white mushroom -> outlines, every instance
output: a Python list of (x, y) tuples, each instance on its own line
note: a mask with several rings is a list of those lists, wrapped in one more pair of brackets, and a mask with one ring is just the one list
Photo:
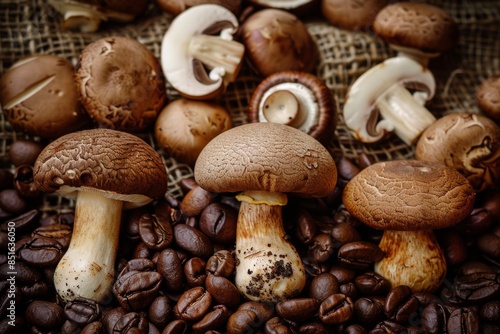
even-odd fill
[[(424, 107), (425, 102), (433, 97), (435, 90), (435, 81), (431, 72), (425, 67), (416, 61), (406, 57), (395, 57), (386, 60), (366, 72), (358, 78), (350, 88), (343, 110), (344, 119), (347, 126), (356, 138), (362, 142), (371, 143), (379, 141), (388, 133), (393, 132), (407, 144), (413, 144), (424, 129), (435, 121), (434, 115)], [(404, 85), (408, 83), (415, 83), (425, 86), (428, 91), (416, 91), (412, 95)], [(378, 111), (382, 120), (378, 121)]]
[(181, 95), (195, 99), (215, 98), (222, 93), (228, 84), (234, 80), (238, 73), (242, 62), (244, 51), (244, 45), (234, 40), (232, 35), (238, 30), (238, 20), (234, 14), (223, 6), (212, 4), (205, 4), (192, 7), (178, 15), (172, 22), (163, 39), (161, 51), (161, 63), (165, 76), (170, 83)]

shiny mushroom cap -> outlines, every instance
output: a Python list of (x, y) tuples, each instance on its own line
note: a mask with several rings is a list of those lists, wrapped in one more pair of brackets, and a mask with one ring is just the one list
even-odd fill
[(500, 75), (496, 75), (488, 78), (481, 83), (476, 92), (476, 100), (477, 104), (482, 111), (486, 115), (492, 119), (500, 125)]
[(137, 136), (124, 132), (108, 129), (92, 129), (71, 133), (61, 137), (46, 146), (39, 156), (34, 167), (34, 180), (38, 189), (44, 192), (57, 192), (70, 197), (76, 192), (81, 190), (102, 192), (104, 196), (126, 202), (124, 207), (133, 207), (143, 205), (164, 195), (167, 190), (168, 179), (165, 167), (158, 153), (149, 145)]
[(76, 78), (77, 85), (79, 89), (82, 103), (91, 117), (102, 127), (131, 132), (141, 131), (154, 122), (166, 99), (165, 83), (159, 61), (150, 50), (136, 40), (128, 37), (115, 36), (100, 39), (86, 46), (80, 55)]
[(467, 178), (476, 191), (482, 191), (488, 188), (498, 187), (500, 183), (500, 126), (484, 115), (465, 112), (447, 114), (440, 118), (423, 132), (415, 147), (415, 157), (420, 160), (438, 162), (455, 169)]
[(222, 133), (207, 144), (200, 154), (194, 168), (195, 178), (199, 185), (208, 191), (217, 192), (262, 191), (300, 194), (313, 197), (322, 197), (328, 195), (333, 189), (337, 180), (337, 169), (332, 157), (325, 147), (312, 137), (301, 131), (286, 125), (274, 123), (249, 123), (244, 125), (240, 125)]
[(322, 0), (321, 5), (321, 11), (323, 16), (333, 25), (346, 30), (358, 30), (371, 29), (375, 17), (382, 8), (387, 5), (388, 0), (367, 0), (363, 1), (349, 0)]
[(90, 124), (90, 119), (80, 104), (77, 88), (74, 82), (74, 67), (67, 59), (53, 55), (32, 55), (15, 63), (0, 77), (0, 101), (4, 115), (15, 130), (24, 132), (29, 135), (45, 138), (55, 138), (67, 133), (81, 129), (85, 126)]
[(455, 170), (440, 163), (414, 160), (395, 160), (384, 162), (378, 162), (364, 169), (353, 178), (345, 187), (343, 193), (343, 202), (349, 212), (358, 220), (375, 229), (407, 231), (435, 229), (449, 227), (455, 225), (467, 217), (473, 208), (475, 193), (471, 185), (466, 178)]

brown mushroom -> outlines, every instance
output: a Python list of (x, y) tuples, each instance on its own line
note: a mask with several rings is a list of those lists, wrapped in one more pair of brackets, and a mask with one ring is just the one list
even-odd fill
[(161, 9), (165, 12), (176, 16), (189, 8), (202, 4), (206, 4), (208, 3), (212, 4), (216, 4), (224, 7), (231, 11), (235, 15), (239, 15), (242, 9), (242, 0), (156, 0), (156, 2)]
[(466, 112), (449, 113), (440, 118), (423, 132), (416, 145), (414, 154), (417, 159), (442, 163), (457, 170), (467, 178), (477, 192), (492, 188), (497, 188), (500, 184), (500, 126), (487, 117), (483, 115)]
[(320, 4), (320, 0), (285, 0), (287, 1), (279, 0), (249, 0), (249, 3), (259, 9), (266, 8), (271, 8), (283, 10), (287, 11), (291, 13), (300, 17), (304, 17), (318, 10)]
[(54, 284), (59, 297), (66, 302), (77, 297), (84, 297), (102, 303), (109, 297), (114, 279), (115, 258), (117, 253), (122, 209), (142, 206), (166, 194), (168, 179), (166, 169), (158, 153), (143, 140), (132, 134), (109, 129), (91, 129), (68, 134), (57, 139), (46, 146), (39, 156), (34, 167), (34, 182), (39, 190), (45, 192), (56, 192), (64, 196), (76, 197), (76, 204), (72, 238), (68, 249), (54, 271)]
[(383, 7), (387, 5), (388, 0), (321, 0), (321, 14), (333, 25), (340, 28), (353, 31), (358, 30), (371, 30), (374, 19), (377, 14)]
[(22, 131), (29, 135), (44, 138), (55, 138), (67, 133), (81, 129), (90, 124), (90, 120), (78, 99), (78, 92), (74, 80), (74, 67), (67, 59), (53, 55), (33, 55), (14, 63), (0, 78), (0, 101), (3, 112), (7, 120), (16, 131)]
[(155, 127), (155, 136), (160, 148), (180, 162), (194, 166), (198, 155), (208, 142), (221, 133), (232, 127), (232, 120), (230, 114), (221, 106), (213, 102), (197, 101), (185, 99), (178, 99), (168, 104), (160, 113), (157, 119)]
[(483, 81), (476, 91), (476, 100), (477, 104), (484, 114), (493, 120), (498, 124), (500, 124), (500, 75), (495, 75), (490, 77)]
[(343, 203), (352, 216), (370, 227), (384, 231), (379, 247), (385, 254), (384, 258), (375, 264), (374, 270), (391, 282), (392, 286), (407, 285), (415, 292), (422, 291), (433, 292), (439, 287), (445, 277), (447, 268), (446, 261), (432, 230), (454, 226), (466, 218), (474, 208), (475, 192), (467, 179), (457, 171), (440, 163), (415, 160), (394, 160), (370, 165), (361, 171), (348, 182), (343, 191)]
[(248, 117), (249, 122), (271, 122), (285, 124), (299, 129), (320, 141), (324, 140), (326, 136), (331, 135), (336, 123), (334, 98), (330, 90), (320, 78), (310, 73), (297, 71), (283, 71), (272, 74), (261, 82), (254, 91), (249, 104)]
[(297, 129), (277, 123), (260, 122), (241, 125), (224, 132), (207, 144), (200, 154), (194, 168), (194, 175), (197, 182), (203, 189), (214, 193), (227, 192), (231, 193), (244, 191), (235, 197), (241, 202), (237, 225), (235, 254), (238, 262), (235, 277), (235, 284), (242, 294), (251, 300), (275, 302), (295, 296), (302, 290), (305, 284), (305, 271), (301, 259), (293, 245), (287, 240), (282, 218), (282, 206), (287, 205), (288, 193), (312, 197), (324, 197), (332, 192), (337, 180), (337, 169), (332, 157), (325, 147), (312, 137)]
[(315, 69), (318, 55), (318, 47), (303, 22), (296, 16), (284, 10), (278, 9), (262, 9), (249, 16), (241, 25), (241, 38), (246, 49), (246, 53), (251, 64), (261, 75), (268, 76), (277, 72), (288, 70), (293, 70), (307, 72), (311, 72)]
[(79, 56), (79, 65), (76, 75), (76, 80), (80, 93), (81, 102), (91, 117), (102, 127), (131, 132), (143, 130), (154, 122), (166, 99), (166, 92), (164, 79), (159, 61), (150, 50), (136, 40), (128, 37), (115, 36), (102, 38), (86, 46)]

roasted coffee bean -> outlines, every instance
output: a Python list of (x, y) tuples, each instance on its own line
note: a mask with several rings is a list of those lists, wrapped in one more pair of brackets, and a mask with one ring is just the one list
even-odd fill
[(171, 322), (163, 329), (162, 334), (187, 334), (188, 332), (189, 327), (187, 323), (183, 320), (179, 319), (176, 319)]
[(318, 227), (317, 223), (311, 214), (306, 210), (299, 208), (296, 213), (295, 234), (298, 240), (301, 244), (308, 245), (312, 242), (313, 238), (318, 232)]
[(445, 306), (443, 303), (430, 303), (422, 310), (421, 319), (421, 327), (424, 329), (425, 333), (434, 334), (442, 333), (446, 333), (447, 329), (447, 324), (450, 313), (450, 308)]
[(320, 263), (314, 259), (308, 256), (301, 259), (304, 266), (306, 272), (311, 276), (316, 276), (328, 271), (328, 264), (326, 263)]
[(334, 253), (335, 249), (332, 238), (330, 234), (323, 233), (319, 233), (314, 236), (311, 242), (308, 247), (308, 255), (312, 258), (319, 263), (323, 263), (329, 260), (333, 253)]
[(15, 314), (14, 319), (8, 318), (3, 318), (3, 316), (1, 321), (0, 319), (0, 333), (5, 334), (11, 334), (28, 333), (29, 331), (28, 327), (29, 327), (24, 317)]
[(173, 238), (173, 232), (171, 222), (163, 216), (145, 213), (139, 218), (138, 227), (138, 231), (141, 239), (145, 244), (149, 248), (155, 250), (161, 250), (165, 249), (171, 245)]
[(407, 323), (410, 318), (416, 314), (420, 304), (418, 300), (413, 293), (410, 287), (405, 285), (401, 285), (393, 288), (387, 295), (385, 299), (384, 306), (384, 314), (391, 320), (403, 324)]
[(189, 226), (185, 224), (178, 224), (173, 226), (175, 240), (178, 246), (194, 256), (200, 257), (204, 259), (208, 259), (213, 253), (213, 245), (210, 239), (204, 234), (199, 230), (193, 227)]
[(268, 302), (246, 301), (238, 307), (238, 310), (250, 310), (254, 312), (257, 316), (259, 320), (260, 324), (264, 324), (266, 322), (275, 315), (275, 308), (274, 304)]
[(287, 327), (279, 317), (273, 317), (267, 321), (264, 327), (264, 330), (266, 334), (293, 334), (294, 332), (288, 327)]
[(478, 237), (476, 242), (478, 250), (487, 257), (496, 261), (500, 261), (500, 228), (496, 228), (490, 233), (484, 234)]
[(192, 325), (192, 329), (194, 334), (200, 334), (205, 333), (211, 330), (219, 330), (224, 331), (226, 323), (230, 315), (230, 311), (223, 305), (217, 305), (209, 312), (199, 321)]
[(231, 244), (235, 242), (236, 238), (236, 225), (239, 212), (229, 205), (218, 202), (214, 202), (205, 207), (201, 213), (199, 220), (199, 227), (202, 232), (210, 238), (213, 242), (225, 244)]
[(358, 290), (355, 284), (351, 282), (347, 282), (349, 283), (341, 284), (339, 287), (339, 292), (351, 298), (351, 299), (355, 299), (358, 295)]
[(460, 307), (451, 312), (448, 320), (447, 327), (448, 333), (462, 333), (466, 334), (479, 333), (479, 318), (477, 312), (473, 308), (467, 307)]
[(391, 288), (390, 282), (385, 278), (378, 274), (374, 272), (366, 272), (360, 275), (355, 278), (354, 282), (359, 292), (360, 292), (366, 295), (383, 295), (388, 293)]
[(178, 314), (181, 319), (190, 322), (199, 320), (207, 313), (211, 306), (212, 302), (212, 295), (206, 290), (202, 287), (194, 287), (183, 292), (175, 306), (176, 313)]
[(157, 260), (157, 270), (162, 276), (166, 283), (166, 290), (174, 292), (178, 292), (182, 290), (183, 282), (183, 267), (182, 262), (177, 252), (171, 248), (167, 248), (160, 253)]
[[(48, 285), (46, 281), (40, 281), (32, 284), (27, 284), (21, 285), (18, 287), (20, 292), (20, 296), (22, 296), (24, 300), (28, 300), (41, 299), (46, 298), (46, 297), (51, 290)], [(48, 281), (52, 283), (52, 280)]]
[(349, 282), (353, 282), (357, 274), (356, 271), (337, 265), (332, 265), (329, 269), (329, 273), (330, 273), (336, 277), (339, 282), (339, 284), (344, 284)]
[(97, 302), (91, 299), (80, 297), (78, 297), (73, 300), (66, 303), (64, 307), (64, 313), (67, 319), (71, 320), (79, 325), (86, 325), (100, 319), (102, 312), (101, 305)]
[(60, 328), (65, 320), (64, 316), (64, 312), (63, 308), (59, 305), (55, 303), (43, 300), (35, 300), (28, 304), (26, 308), (25, 313), (26, 321), (30, 324), (37, 327), (48, 330)]
[(231, 309), (234, 309), (240, 304), (241, 296), (239, 291), (233, 283), (228, 279), (222, 276), (218, 276), (210, 274), (207, 277), (205, 284), (207, 291), (211, 294), (213, 298), (218, 304), (222, 304)]
[(318, 320), (316, 320), (303, 324), (301, 324), (298, 330), (298, 333), (303, 334), (329, 334), (334, 333), (334, 329), (329, 326)]
[(483, 262), (475, 260), (470, 260), (461, 265), (457, 273), (458, 276), (469, 275), (469, 274), (480, 273), (494, 273), (494, 271), (491, 266)]
[(464, 275), (456, 279), (454, 283), (454, 292), (457, 297), (464, 301), (475, 302), (483, 302), (500, 296), (500, 274), (486, 273), (473, 273), (475, 274)]
[(383, 305), (379, 302), (369, 297), (362, 297), (354, 301), (354, 312), (356, 320), (363, 325), (368, 328), (375, 326), (379, 322), (383, 320), (384, 314)]
[(192, 287), (199, 286), (205, 286), (205, 281), (207, 277), (205, 268), (206, 264), (205, 260), (198, 257), (192, 257), (185, 262), (183, 268), (184, 275), (187, 281), (187, 284)]
[[(29, 265), (22, 261), (16, 261), (15, 265), (16, 273), (16, 284), (33, 284), (42, 280), (42, 275), (41, 271), (36, 268)], [(5, 280), (11, 276), (10, 272), (12, 271), (7, 263), (0, 266), (0, 280)]]
[(187, 192), (183, 198), (180, 204), (180, 209), (183, 214), (188, 217), (196, 216), (200, 214), (209, 204), (215, 202), (215, 196), (201, 187), (197, 185)]
[(18, 254), (23, 261), (29, 264), (36, 266), (52, 266), (57, 264), (60, 260), (64, 254), (64, 250), (61, 244), (57, 240), (49, 238), (43, 237), (35, 237), (25, 244), (20, 250)]
[(149, 306), (148, 313), (148, 317), (149, 321), (159, 328), (164, 328), (168, 323), (171, 319), (173, 312), (172, 303), (167, 296), (159, 295)]
[(363, 241), (355, 241), (347, 243), (340, 247), (338, 251), (338, 258), (340, 263), (348, 268), (366, 270), (370, 268), (374, 263), (381, 260), (384, 256), (384, 252), (375, 244), (371, 242)]
[(500, 325), (494, 324), (484, 323), (480, 323), (480, 333), (483, 334), (496, 334), (500, 333)]
[(368, 333), (373, 334), (408, 334), (408, 331), (405, 326), (399, 324), (391, 321), (386, 320), (381, 322), (380, 322)]
[(488, 321), (494, 323), (500, 323), (500, 300), (496, 300), (488, 302), (481, 306), (479, 315), (482, 320)]
[(50, 238), (55, 240), (64, 248), (62, 249), (67, 249), (69, 245), (71, 238), (72, 234), (72, 230), (71, 226), (64, 224), (57, 223), (53, 224), (36, 228), (32, 234), (32, 237), (41, 237)]
[(309, 288), (309, 296), (318, 300), (321, 302), (329, 296), (340, 291), (340, 285), (338, 280), (333, 274), (329, 273), (323, 273), (319, 275), (312, 278)]
[(311, 319), (317, 313), (319, 309), (320, 301), (314, 298), (293, 298), (276, 303), (276, 313), (282, 318), (288, 321), (293, 322), (302, 323), (306, 321)]
[(0, 208), (1, 208), (8, 213), (15, 215), (20, 215), (28, 210), (28, 203), (21, 195), (17, 190), (13, 189), (5, 189), (0, 192)]
[(12, 281), (0, 280), (0, 317), (3, 318), (10, 314), (11, 314), (11, 309), (13, 314), (15, 314), (15, 309), (13, 309), (11, 303), (15, 303), (15, 305), (19, 305), (22, 301), (22, 297), (20, 293), (19, 294), (20, 287), (15, 285), (11, 285)]
[(343, 294), (339, 293), (330, 296), (321, 303), (319, 307), (318, 316), (321, 321), (329, 325), (333, 325), (345, 323), (353, 318), (354, 312), (354, 304), (351, 298), (348, 297)]
[(439, 242), (444, 254), (446, 261), (449, 266), (454, 266), (459, 265), (463, 263), (467, 260), (468, 256), (467, 247), (463, 238), (460, 233), (455, 230), (450, 230), (448, 229), (437, 235)]
[(461, 222), (456, 226), (456, 230), (460, 232), (463, 236), (475, 236), (480, 234), (484, 232), (492, 225), (493, 221), (493, 217), (490, 211), (484, 208), (474, 208), (470, 214), (466, 219)]
[(358, 324), (354, 324), (345, 328), (344, 333), (345, 334), (365, 334), (367, 333), (366, 329), (362, 326)]
[(127, 313), (122, 307), (115, 307), (104, 311), (103, 315), (102, 320), (101, 319), (104, 328), (104, 332), (107, 333), (113, 333), (113, 330), (115, 325), (121, 317)]
[(438, 297), (436, 294), (429, 292), (421, 291), (417, 291), (413, 293), (418, 300), (422, 308), (424, 308), (430, 304), (433, 303), (440, 303), (442, 302)]
[(334, 224), (331, 230), (331, 234), (336, 248), (339, 248), (345, 244), (352, 242), (361, 241), (361, 236), (357, 230), (351, 225), (343, 222)]
[(154, 251), (147, 246), (147, 244), (142, 241), (138, 243), (135, 248), (132, 255), (133, 258), (139, 258), (150, 259), (152, 256)]
[(254, 333), (255, 333), (257, 328), (261, 327), (265, 322), (262, 322), (254, 311), (247, 309), (241, 310), (236, 310), (229, 318), (226, 325), (226, 330), (228, 334)]
[(30, 230), (36, 224), (40, 214), (39, 210), (33, 209), (23, 213), (16, 217), (12, 217), (9, 221), (4, 223), (0, 225), (0, 231), (7, 231), (7, 224), (13, 225), (14, 229), (15, 229), (16, 233), (21, 233)]
[(235, 262), (234, 258), (228, 250), (219, 250), (212, 255), (207, 261), (206, 268), (206, 272), (218, 276), (222, 276), (227, 278), (233, 274), (235, 266)]
[(358, 166), (357, 166), (349, 159), (345, 157), (341, 157), (338, 161), (337, 164), (338, 176), (338, 180), (337, 184), (342, 188), (356, 175), (358, 174), (360, 170)]
[(26, 164), (33, 166), (38, 156), (44, 147), (41, 143), (33, 140), (23, 139), (17, 139), (10, 145), (9, 152), (9, 157), (11, 162), (14, 166), (18, 166)]
[(91, 323), (90, 323), (82, 328), (80, 334), (104, 334), (104, 326), (101, 321), (95, 321)]
[(14, 188), (23, 198), (30, 199), (35, 199), (40, 196), (41, 192), (36, 186), (34, 182), (33, 175), (33, 166), (29, 165), (21, 165), (16, 168), (14, 175)]
[[(113, 327), (113, 333), (127, 334), (130, 333), (148, 333), (149, 329), (149, 324), (144, 313), (140, 312), (128, 312), (120, 317)], [(136, 328), (138, 329), (138, 331), (132, 330)]]

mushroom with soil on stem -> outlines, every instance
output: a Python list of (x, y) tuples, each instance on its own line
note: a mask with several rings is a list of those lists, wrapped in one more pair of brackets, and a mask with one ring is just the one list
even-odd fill
[(248, 117), (249, 122), (272, 122), (292, 126), (310, 135), (319, 141), (323, 141), (327, 135), (331, 134), (336, 125), (335, 113), (336, 109), (332, 93), (323, 81), (315, 75), (306, 72), (294, 71), (281, 71), (273, 74), (266, 78), (255, 88), (249, 104)]
[(168, 181), (167, 172), (159, 154), (147, 143), (135, 135), (110, 129), (92, 129), (67, 134), (48, 144), (40, 154), (34, 166), (34, 182), (39, 190), (45, 192), (56, 192), (64, 196), (76, 197), (75, 215), (72, 236), (69, 247), (54, 271), (54, 283), (58, 296), (65, 302), (81, 297), (103, 302), (109, 297), (114, 280), (115, 262), (117, 252), (122, 209), (138, 207), (148, 204), (155, 199), (165, 195)]
[(454, 226), (469, 216), (474, 206), (475, 192), (472, 186), (464, 176), (454, 169), (440, 163), (412, 160), (395, 160), (375, 163), (362, 170), (348, 182), (343, 191), (342, 199), (347, 210), (354, 218), (375, 229), (384, 230), (379, 247), (385, 254), (384, 258), (375, 264), (374, 270), (391, 282), (392, 286), (407, 285), (414, 291), (433, 292), (437, 290), (445, 277), (447, 269), (446, 260), (432, 230)]
[(161, 45), (161, 64), (167, 81), (184, 97), (194, 99), (215, 99), (224, 93), (228, 85), (235, 80), (239, 72), (245, 51), (243, 44), (233, 40), (233, 35), (238, 30), (239, 24), (237, 17), (229, 10), (222, 6), (214, 4), (203, 4), (189, 8), (174, 18), (164, 36)]
[(301, 259), (296, 250), (287, 238), (282, 219), (282, 206), (287, 204), (288, 194), (296, 194), (308, 197), (325, 197), (333, 191), (337, 180), (337, 172), (335, 162), (325, 147), (312, 137), (301, 131), (286, 125), (266, 122), (242, 124), (224, 132), (207, 144), (200, 154), (195, 165), (194, 174), (197, 183), (207, 191), (218, 193), (229, 193), (242, 192), (235, 197), (240, 201), (240, 207), (237, 225), (235, 254), (238, 262), (235, 275), (235, 284), (241, 293), (250, 300), (276, 302), (295, 296), (302, 290), (305, 284), (305, 271)]

